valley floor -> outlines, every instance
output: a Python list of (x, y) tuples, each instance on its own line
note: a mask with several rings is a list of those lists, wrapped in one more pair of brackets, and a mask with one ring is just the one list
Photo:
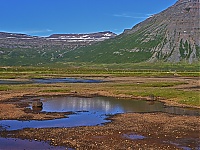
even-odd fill
[[(125, 114), (122, 114), (111, 117), (112, 122), (101, 126), (65, 128), (26, 129), (15, 131), (0, 131), (0, 137), (12, 137), (24, 139), (47, 141), (50, 141), (52, 145), (58, 145), (70, 147), (77, 149), (149, 149), (182, 149), (187, 148), (196, 149), (200, 149), (200, 135), (199, 131), (200, 123), (200, 116), (184, 116), (161, 113), (147, 113), (143, 114), (135, 113), (129, 113)], [(168, 105), (200, 108), (199, 99), (199, 77), (110, 77), (106, 76), (104, 77), (93, 77), (92, 78), (104, 80), (106, 82), (100, 83), (79, 83), (37, 84), (9, 85), (1, 86), (0, 95), (0, 120), (7, 120), (11, 119), (24, 120), (42, 120), (59, 118), (63, 118), (66, 114), (62, 113), (46, 113), (40, 112), (36, 113), (24, 108), (29, 104), (25, 102), (20, 102), (21, 98), (26, 99), (41, 96), (58, 96), (63, 95), (91, 97), (94, 96), (106, 96), (133, 99), (144, 99), (152, 101), (160, 101), (164, 102)]]

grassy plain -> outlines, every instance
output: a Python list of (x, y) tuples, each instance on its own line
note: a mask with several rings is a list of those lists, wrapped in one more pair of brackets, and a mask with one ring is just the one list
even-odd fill
[[(186, 105), (196, 107), (200, 107), (199, 90), (199, 75), (198, 64), (187, 65), (185, 64), (154, 64), (148, 65), (144, 63), (142, 64), (87, 64), (83, 63), (79, 64), (71, 63), (57, 65), (56, 64), (51, 66), (35, 67), (0, 67), (0, 79), (19, 81), (24, 81), (24, 84), (0, 84), (1, 99), (9, 98), (9, 92), (11, 98), (14, 93), (22, 94), (49, 95), (69, 94), (80, 95), (93, 95), (108, 96), (130, 98), (139, 98), (151, 100), (153, 95), (153, 100), (160, 100), (176, 105)], [(107, 82), (105, 82), (96, 84), (80, 83), (73, 84), (69, 83), (47, 84), (26, 84), (26, 81), (33, 78), (63, 78), (65, 77), (86, 78), (99, 79)]]

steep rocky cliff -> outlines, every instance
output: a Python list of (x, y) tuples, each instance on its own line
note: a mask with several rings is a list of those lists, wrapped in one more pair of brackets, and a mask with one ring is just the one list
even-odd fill
[(199, 10), (200, 4), (199, 0), (178, 0), (175, 4), (164, 11), (149, 18), (143, 22), (137, 25), (130, 30), (123, 33), (126, 34), (134, 34), (140, 32), (140, 37), (136, 39), (140, 44), (151, 42), (155, 40), (159, 43), (153, 47), (152, 47), (151, 51), (153, 55), (148, 61), (155, 61), (160, 59), (171, 62), (178, 62), (184, 60), (188, 61), (190, 63), (198, 60), (200, 55), (200, 8)]

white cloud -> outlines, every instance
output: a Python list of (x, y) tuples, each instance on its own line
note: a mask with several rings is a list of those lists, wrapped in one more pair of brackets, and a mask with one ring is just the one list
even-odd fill
[(23, 33), (30, 34), (41, 33), (52, 32), (54, 30), (46, 29), (44, 30), (32, 30), (22, 31)]
[(112, 16), (117, 17), (129, 18), (138, 19), (145, 19), (151, 16), (153, 14), (149, 14), (135, 13), (130, 15), (125, 13), (121, 14), (115, 14)]
[(47, 33), (54, 31), (50, 29), (44, 29), (42, 30), (32, 30), (18, 31), (11, 31), (13, 30), (8, 31), (4, 30), (0, 30), (2, 32), (15, 33), (29, 34), (34, 34)]

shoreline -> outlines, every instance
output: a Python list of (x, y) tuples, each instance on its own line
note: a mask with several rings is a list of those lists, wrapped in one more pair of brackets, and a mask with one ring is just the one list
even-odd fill
[[(199, 130), (200, 122), (198, 121), (200, 118), (199, 116), (182, 116), (163, 113), (126, 113), (124, 114), (118, 114), (110, 117), (109, 119), (112, 121), (101, 126), (84, 126), (68, 128), (28, 128), (20, 130), (10, 131), (4, 131), (0, 133), (1, 137), (9, 138), (13, 138), (26, 139), (36, 141), (44, 141), (48, 142), (53, 146), (62, 146), (81, 150), (88, 149), (127, 149), (140, 149), (138, 148), (147, 149), (159, 149), (164, 150), (181, 149), (184, 147), (190, 149), (198, 149), (200, 145), (200, 141)], [(186, 143), (186, 139), (188, 140)]]
[[(159, 97), (155, 97), (147, 96), (136, 96), (123, 93), (119, 93), (115, 88), (119, 88), (119, 90), (124, 90), (127, 86), (131, 89), (132, 85), (129, 87), (129, 84), (132, 83), (135, 85), (151, 82), (160, 82), (164, 80), (174, 82), (181, 82), (181, 83), (187, 79), (187, 84), (183, 84), (172, 87), (168, 87), (174, 89), (181, 88), (182, 90), (186, 89), (197, 86), (199, 81), (198, 78), (158, 78), (153, 78), (119, 77), (113, 77), (111, 78), (106, 78), (106, 82), (102, 83), (93, 83), (89, 84), (85, 83), (75, 83), (43, 84), (31, 84), (19, 86), (17, 84), (17, 90), (0, 91), (1, 96), (0, 99), (0, 119), (14, 119), (25, 118), (27, 115), (29, 119), (31, 112), (27, 113), (25, 112), (23, 107), (20, 107), (18, 103), (21, 99), (27, 99), (37, 97), (67, 96), (86, 97), (90, 97), (101, 96), (119, 98), (125, 99), (136, 100), (159, 101), (163, 103), (167, 106), (184, 107), (192, 108), (196, 109), (200, 109), (200, 106), (193, 106), (185, 104), (181, 104), (176, 101)], [(40, 120), (46, 116), (44, 115), (36, 114), (32, 119)], [(46, 117), (52, 118), (57, 116), (52, 116), (48, 114)], [(59, 91), (60, 89), (64, 89), (63, 91)], [(60, 115), (56, 117), (60, 118)], [(196, 90), (199, 91), (199, 89)], [(122, 84), (122, 89), (121, 87)]]

